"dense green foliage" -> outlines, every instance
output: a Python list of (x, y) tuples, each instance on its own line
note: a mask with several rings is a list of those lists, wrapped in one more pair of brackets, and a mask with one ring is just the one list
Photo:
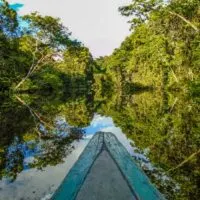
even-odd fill
[[(6, 99), (0, 108), (1, 112), (1, 137), (3, 138), (0, 142), (0, 175), (3, 177), (10, 177), (13, 181), (23, 169), (35, 167), (42, 169), (48, 165), (55, 165), (61, 162), (72, 149), (71, 143), (75, 140), (80, 139), (84, 134), (85, 127), (89, 126), (95, 113), (112, 117), (116, 127), (120, 127), (123, 132), (131, 141), (136, 153), (145, 155), (150, 161), (136, 159), (151, 179), (157, 186), (159, 190), (165, 194), (168, 199), (179, 199), (184, 200), (191, 199), (198, 199), (200, 194), (198, 189), (200, 164), (199, 148), (200, 142), (200, 117), (199, 97), (193, 98), (183, 93), (170, 93), (155, 91), (140, 92), (135, 94), (127, 93), (126, 95), (119, 90), (116, 92), (107, 90), (99, 90), (92, 94), (87, 94), (81, 90), (72, 90), (69, 95), (61, 94), (55, 96), (27, 95), (28, 94), (19, 95), (12, 99)], [(34, 162), (28, 164), (24, 163), (26, 156), (25, 152), (31, 152), (34, 157)], [(69, 133), (70, 137), (63, 137), (63, 132)], [(153, 166), (153, 170), (149, 166), (148, 161)]]
[[(56, 165), (61, 162), (73, 148), (72, 141), (81, 139), (85, 132), (85, 127), (89, 126), (95, 114), (112, 117), (114, 122), (130, 140), (136, 153), (144, 155), (149, 160), (139, 160), (135, 158), (158, 188), (168, 199), (183, 200), (192, 199), (196, 200), (200, 198), (198, 187), (200, 183), (200, 122), (200, 77), (200, 0), (135, 0), (130, 4), (118, 9), (122, 14), (131, 18), (130, 20), (132, 33), (124, 41), (119, 48), (114, 50), (112, 55), (98, 58), (94, 61), (88, 49), (79, 42), (70, 38), (71, 33), (62, 24), (59, 19), (34, 13), (24, 16), (19, 20), (16, 11), (10, 8), (7, 2), (3, 0), (0, 6), (0, 157), (0, 179), (6, 177), (14, 181), (19, 173), (26, 168), (37, 168), (42, 169), (49, 165)], [(25, 163), (26, 156), (24, 152), (30, 153), (34, 158), (34, 162)]]
[(92, 67), (94, 62), (89, 50), (79, 42), (70, 38), (71, 34), (66, 27), (63, 26), (59, 19), (48, 16), (42, 16), (37, 13), (34, 13), (21, 17), (20, 22), (16, 12), (10, 8), (7, 2), (3, 1), (0, 6), (0, 19), (1, 23), (0, 28), (0, 66), (1, 78), (0, 76), (1, 93), (10, 90), (32, 90), (37, 91), (42, 90), (48, 92), (48, 91), (61, 92), (66, 91), (73, 81), (72, 75), (77, 77), (75, 81), (79, 80), (81, 85), (87, 85), (92, 83), (93, 78)]
[[(5, 0), (1, 5), (1, 26), (0, 33), (1, 41), (0, 45), (1, 57), (0, 61), (1, 73), (1, 91), (13, 89), (16, 90), (41, 90), (60, 91), (72, 87), (78, 83), (80, 87), (85, 86), (90, 87), (94, 81), (93, 88), (124, 88), (121, 90), (132, 90), (132, 88), (152, 88), (178, 90), (182, 90), (186, 92), (196, 90), (192, 88), (194, 86), (198, 88), (199, 83), (200, 43), (199, 45), (200, 36), (199, 32), (200, 6), (198, 0), (186, 0), (182, 1), (176, 0), (171, 1), (153, 0), (135, 0), (129, 5), (119, 8), (122, 15), (133, 17), (130, 21), (132, 29), (131, 35), (127, 37), (118, 49), (115, 49), (112, 55), (99, 58), (95, 63), (88, 49), (79, 42), (70, 38), (71, 33), (62, 24), (58, 19), (47, 16), (42, 16), (37, 13), (33, 13), (22, 17), (23, 22), (18, 23), (19, 20), (15, 11), (9, 8)], [(26, 22), (26, 25), (19, 25)]]
[[(54, 96), (48, 97), (51, 101), (43, 99), (39, 96), (35, 96), (31, 98), (25, 94), (23, 100), (19, 95), (12, 99), (7, 99), (0, 107), (0, 130), (1, 134), (0, 151), (0, 178), (5, 177), (13, 181), (15, 180), (17, 176), (23, 169), (35, 167), (41, 169), (49, 165), (54, 166), (62, 162), (65, 157), (70, 153), (73, 147), (71, 144), (74, 140), (78, 140), (84, 135), (84, 130), (73, 126), (69, 127), (64, 122), (61, 124), (56, 123), (56, 116), (62, 113), (63, 104), (62, 100)], [(29, 163), (25, 163), (25, 158), (30, 155), (34, 155), (34, 162)]]
[(199, 85), (200, 51), (200, 2), (197, 0), (171, 0), (167, 1), (157, 0), (134, 0), (130, 5), (122, 7), (119, 9), (123, 15), (131, 17), (132, 32), (130, 36), (126, 38), (119, 48), (115, 50), (111, 56), (101, 58), (102, 69), (107, 72), (109, 79), (111, 76), (116, 86), (123, 86), (127, 82), (141, 84), (147, 86), (152, 86), (159, 89), (167, 89), (188, 91), (191, 84)]

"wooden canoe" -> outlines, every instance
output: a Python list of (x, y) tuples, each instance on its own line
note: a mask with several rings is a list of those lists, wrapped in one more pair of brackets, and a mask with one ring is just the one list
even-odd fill
[(77, 161), (64, 179), (63, 181), (52, 197), (52, 200), (130, 200), (161, 200), (165, 199), (162, 195), (150, 182), (147, 176), (143, 172), (137, 165), (132, 158), (128, 152), (124, 147), (118, 140), (114, 134), (110, 133), (98, 132), (93, 137)]

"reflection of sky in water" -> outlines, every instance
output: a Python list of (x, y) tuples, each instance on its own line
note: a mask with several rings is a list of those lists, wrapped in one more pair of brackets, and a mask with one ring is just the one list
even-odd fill
[(87, 137), (89, 135), (94, 135), (96, 132), (101, 131), (106, 128), (110, 127), (114, 127), (114, 125), (113, 121), (111, 117), (106, 117), (96, 114), (95, 114), (93, 119), (88, 127), (85, 128), (86, 133)]
[(134, 151), (138, 149), (134, 146), (134, 142), (128, 139), (119, 127), (116, 127), (111, 117), (102, 116), (98, 114), (95, 114), (89, 126), (85, 128), (86, 134), (86, 138), (91, 138), (95, 133), (99, 131), (108, 132), (112, 132), (124, 146), (133, 157), (138, 160), (142, 160), (145, 164), (149, 163), (148, 169), (152, 168), (152, 167), (149, 162), (149, 161), (146, 157), (146, 156), (140, 153), (137, 153)]
[(112, 118), (110, 117), (102, 116), (98, 114), (95, 114), (93, 118), (93, 119), (88, 127), (84, 128), (86, 133), (86, 138), (91, 138), (96, 132), (100, 131), (107, 132), (111, 132), (116, 135), (116, 136), (123, 145), (124, 145), (131, 155), (133, 155), (133, 149), (130, 144), (130, 139), (129, 141), (125, 135), (124, 135), (119, 127), (116, 127), (114, 123)]
[[(76, 161), (93, 135), (98, 131), (111, 132), (115, 135), (128, 151), (136, 160), (140, 161), (144, 167), (150, 170), (155, 170), (156, 168), (152, 166), (148, 158), (146, 157), (144, 152), (140, 153), (137, 153), (137, 148), (134, 144), (134, 142), (128, 139), (119, 127), (116, 127), (111, 117), (107, 117), (95, 114), (89, 126), (84, 128), (85, 132), (85, 137), (81, 140), (79, 142), (75, 141), (74, 144), (74, 151), (64, 159), (64, 163), (59, 164), (55, 166), (47, 166), (43, 171), (39, 171), (35, 169), (28, 168), (28, 163), (32, 162), (34, 157), (38, 152), (37, 148), (30, 150), (27, 145), (21, 145), (20, 148), (23, 153), (24, 157), (24, 169), (18, 176), (15, 182), (11, 183), (4, 181), (0, 181), (0, 188), (2, 188), (0, 196), (0, 199), (12, 200), (15, 199), (41, 199), (46, 200), (53, 193), (65, 176), (69, 170), (73, 165)], [(67, 136), (68, 131), (71, 126), (65, 121), (64, 117), (57, 117), (55, 123), (56, 125), (54, 133), (60, 137)], [(163, 173), (160, 178), (164, 179), (168, 179), (168, 177)], [(12, 146), (10, 149), (12, 151), (16, 149)]]
[[(111, 117), (102, 116), (98, 114), (95, 114), (89, 126), (82, 128), (85, 132), (85, 136), (82, 138), (87, 142), (88, 142), (96, 132), (102, 131), (105, 132), (112, 132), (119, 140), (133, 157), (137, 160), (143, 161), (142, 163), (146, 165), (148, 169), (152, 169), (152, 167), (148, 159), (144, 154), (144, 152), (142, 153), (137, 153), (137, 147), (135, 147), (134, 142), (128, 139), (126, 136), (119, 127), (116, 127)], [(42, 153), (43, 149), (41, 147), (42, 143), (41, 142), (29, 141), (27, 144), (27, 142), (20, 144), (14, 142), (9, 148), (8, 158), (9, 157), (13, 157), (9, 155), (16, 151), (20, 151), (23, 156), (23, 166), (24, 170), (28, 170), (30, 169), (29, 164), (30, 164), (34, 161), (34, 157), (41, 153)], [(69, 125), (66, 121), (64, 117), (60, 116), (55, 119), (55, 128), (53, 132), (52, 133), (56, 135), (60, 138), (64, 138), (68, 136), (70, 132), (70, 128), (74, 128), (73, 127)], [(48, 135), (48, 131), (46, 130), (44, 126), (41, 125), (40, 128), (44, 135)], [(9, 165), (12, 165), (12, 158), (9, 162), (7, 167), (9, 168)]]
[[(135, 160), (137, 160), (143, 168), (148, 170), (151, 171), (157, 170), (158, 169), (154, 166), (153, 166), (148, 157), (148, 153), (149, 149), (146, 149), (141, 152), (132, 140), (128, 139), (124, 133), (122, 131), (120, 127), (116, 127), (111, 117), (107, 117), (99, 115), (100, 114), (95, 114), (89, 126), (85, 128), (86, 134), (86, 138), (91, 138), (95, 133), (99, 131), (108, 132), (112, 132), (118, 139), (123, 145)], [(163, 172), (162, 171), (159, 178), (167, 181), (170, 178)]]

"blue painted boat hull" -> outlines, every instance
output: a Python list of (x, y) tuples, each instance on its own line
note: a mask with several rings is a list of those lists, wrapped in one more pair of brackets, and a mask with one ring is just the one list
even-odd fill
[[(93, 137), (77, 161), (67, 175), (53, 196), (51, 200), (79, 200), (84, 199), (91, 200), (95, 200), (99, 199), (104, 200), (110, 199), (121, 200), (135, 199), (144, 200), (161, 200), (165, 199), (161, 193), (151, 184), (148, 178), (144, 173), (137, 165), (124, 147), (118, 140), (114, 134), (110, 133), (98, 132)], [(105, 167), (101, 167), (100, 162), (98, 161), (101, 156), (104, 163), (105, 160)], [(97, 172), (101, 170), (105, 171), (102, 173), (97, 173)], [(109, 173), (105, 170), (110, 170), (110, 175), (105, 175)], [(116, 174), (111, 178), (111, 174)], [(110, 193), (105, 188), (109, 188)], [(103, 182), (97, 180), (99, 179), (103, 180)], [(103, 176), (98, 174), (105, 174)], [(116, 167), (112, 164), (114, 163)], [(91, 174), (95, 172), (96, 174)], [(105, 186), (107, 182), (107, 187)], [(117, 169), (119, 172), (118, 174)]]

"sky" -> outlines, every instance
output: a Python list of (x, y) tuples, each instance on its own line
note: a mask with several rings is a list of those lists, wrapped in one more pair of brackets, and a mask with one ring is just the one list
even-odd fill
[(97, 57), (111, 54), (115, 48), (119, 47), (122, 41), (130, 34), (129, 29), (128, 19), (120, 15), (118, 11), (118, 7), (126, 4), (130, 2), (130, 0), (8, 0), (9, 3), (14, 4), (24, 4), (18, 8), (19, 15), (21, 15), (36, 11), (43, 15), (50, 15), (55, 17), (59, 17), (64, 25), (69, 28), (72, 33), (73, 38), (80, 40), (83, 44), (89, 48), (94, 57)]

